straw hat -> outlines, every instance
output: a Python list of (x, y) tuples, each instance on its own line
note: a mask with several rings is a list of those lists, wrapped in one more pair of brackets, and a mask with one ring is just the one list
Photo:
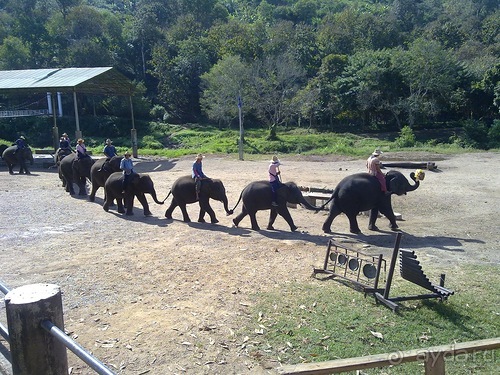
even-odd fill
[(77, 141), (77, 143), (82, 143), (85, 141), (83, 139), (79, 138)]
[(62, 136), (68, 136), (68, 134), (67, 133), (63, 133)]
[(124, 155), (127, 156), (131, 156), (131, 153), (128, 151), (126, 151)]
[(205, 156), (200, 153), (200, 155), (199, 153), (196, 157), (196, 160), (200, 160), (204, 158)]
[(372, 155), (377, 156), (381, 155), (383, 152), (381, 150), (377, 149), (375, 149), (373, 153), (372, 154)]
[(106, 139), (106, 143), (113, 143), (110, 139)]

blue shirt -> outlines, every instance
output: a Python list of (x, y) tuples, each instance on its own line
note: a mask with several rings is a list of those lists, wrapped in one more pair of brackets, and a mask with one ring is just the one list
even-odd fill
[(199, 163), (195, 161), (193, 164), (192, 169), (192, 178), (197, 178), (195, 177), (202, 178), (207, 178), (204, 174), (202, 170), (202, 164), (200, 161)]
[(104, 148), (103, 152), (107, 157), (112, 158), (112, 157), (117, 155), (115, 146), (113, 145), (106, 145)]
[(20, 138), (16, 140), (15, 143), (16, 144), (18, 149), (26, 148), (27, 147), (25, 142), (26, 141)]
[(133, 161), (129, 158), (124, 157), (121, 161), (120, 164), (120, 169), (124, 171), (122, 172), (127, 175), (130, 175), (133, 171)]

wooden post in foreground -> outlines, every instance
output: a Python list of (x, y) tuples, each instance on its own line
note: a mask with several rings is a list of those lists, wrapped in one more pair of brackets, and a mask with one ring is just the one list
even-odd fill
[(10, 342), (13, 375), (52, 374), (68, 374), (68, 365), (66, 348), (40, 326), (42, 320), (51, 320), (59, 329), (64, 330), (61, 289), (55, 284), (33, 284), (11, 290), (5, 297), (5, 303)]

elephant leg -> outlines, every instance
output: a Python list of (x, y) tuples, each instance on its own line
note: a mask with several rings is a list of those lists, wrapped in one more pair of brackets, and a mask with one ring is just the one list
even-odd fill
[(250, 217), (251, 222), (251, 226), (253, 230), (259, 231), (260, 229), (260, 228), (257, 222), (256, 216), (256, 212), (254, 211), (248, 213)]
[(242, 211), (242, 212), (233, 219), (233, 224), (236, 226), (234, 227), (238, 227), (238, 226), (241, 221), (248, 213), (245, 206), (243, 206)]
[(179, 208), (181, 209), (183, 216), (183, 221), (189, 223), (187, 222), (191, 222), (190, 218), (187, 211), (186, 204), (187, 203), (179, 203)]
[(78, 178), (79, 194), (81, 196), (85, 196), (87, 195), (86, 186), (86, 178), (84, 177), (80, 177)]
[(350, 232), (354, 234), (360, 234), (361, 232), (357, 220), (357, 216), (358, 212), (346, 212), (346, 215), (348, 218), (350, 226)]
[(14, 174), (13, 167), (14, 165), (10, 163), (8, 163), (9, 174), (13, 175)]
[(100, 186), (96, 184), (92, 183), (91, 191), (89, 196), (89, 200), (90, 202), (94, 202), (95, 201), (95, 197), (96, 193)]
[(130, 215), (128, 216), (134, 215), (133, 210), (134, 198), (134, 194), (126, 193), (124, 199), (124, 205), (126, 209), (126, 215)]
[(211, 224), (215, 224), (219, 222), (217, 219), (214, 211), (210, 205), (207, 198), (199, 201), (200, 209), (199, 223), (200, 222), (205, 222), (204, 218), (205, 212), (206, 214), (207, 212), (211, 219)]
[(177, 200), (174, 198), (173, 198), (169, 207), (166, 211), (165, 213), (165, 217), (168, 219), (172, 219), (172, 215), (174, 210), (178, 205)]
[(123, 198), (119, 196), (117, 196), (116, 199), (117, 205), (117, 209), (118, 213), (125, 213), (125, 209), (123, 203)]
[(297, 230), (298, 228), (294, 223), (290, 213), (287, 207), (286, 206), (286, 202), (285, 205), (277, 207), (277, 213), (278, 213), (283, 217), (290, 227), (291, 231), (293, 232)]
[(331, 225), (333, 221), (341, 212), (336, 206), (332, 204), (330, 208), (329, 214), (322, 227), (323, 232), (326, 233), (331, 233)]
[[(395, 215), (391, 207), (388, 209), (382, 209), (380, 206), (380, 213), (384, 215), (389, 221), (391, 230), (398, 230), (399, 228), (397, 224), (396, 225), (396, 220)], [(370, 211), (369, 229), (372, 230), (377, 230), (379, 229), (375, 226), (375, 221), (377, 220), (378, 216), (378, 209), (377, 212), (374, 217), (373, 220), (373, 225), (372, 222), (372, 214)], [(372, 226), (376, 228), (378, 229), (372, 229), (371, 229)]]
[(267, 229), (270, 230), (274, 230), (274, 229), (273, 225), (277, 217), (277, 211), (275, 207), (272, 207), (270, 211), (270, 215), (268, 224)]
[(147, 201), (146, 197), (144, 193), (140, 193), (136, 195), (143, 208), (144, 214), (146, 216), (152, 216), (152, 214), (149, 208), (149, 205)]
[(109, 199), (111, 199), (112, 202), (112, 196), (111, 194), (107, 194), (107, 198), (106, 196), (103, 206), (104, 211), (108, 212), (109, 211), (110, 201)]

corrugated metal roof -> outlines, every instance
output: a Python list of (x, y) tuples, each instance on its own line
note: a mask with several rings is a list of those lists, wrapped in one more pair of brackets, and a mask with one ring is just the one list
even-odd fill
[(0, 94), (6, 93), (25, 92), (44, 92), (48, 91), (69, 92), (75, 91), (79, 93), (94, 94), (119, 95), (128, 95), (132, 93), (133, 88), (130, 82), (127, 78), (112, 67), (96, 67), (94, 68), (72, 68), (50, 69), (20, 70), (0, 71)]

